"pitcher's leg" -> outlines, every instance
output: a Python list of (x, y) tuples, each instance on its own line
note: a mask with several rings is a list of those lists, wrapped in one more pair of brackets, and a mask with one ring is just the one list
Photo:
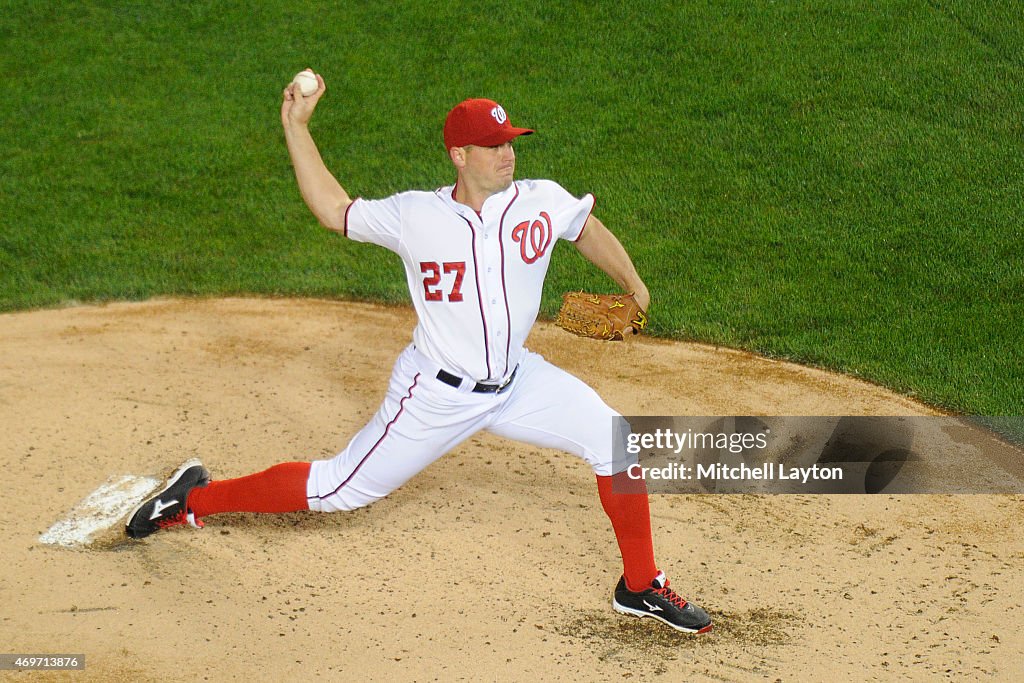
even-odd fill
[[(395, 364), (384, 402), (370, 423), (360, 431), (342, 454), (330, 461), (280, 463), (261, 472), (233, 479), (219, 480), (192, 489), (188, 494), (187, 510), (196, 519), (221, 512), (246, 512), (275, 513), (305, 510), (329, 511), (359, 507), (379, 498), (394, 489), (439, 455), (418, 450), (421, 459), (407, 458), (401, 467), (392, 467), (387, 475), (368, 480), (354, 477), (364, 462), (378, 450), (375, 444), (391, 431), (394, 423), (401, 415), (420, 378), (407, 354), (402, 354)], [(343, 492), (336, 491), (351, 481), (351, 488)], [(333, 502), (323, 503), (321, 498), (329, 498)], [(354, 459), (351, 467), (347, 466)]]
[(384, 401), (372, 420), (352, 440), (346, 449), (333, 459), (314, 462), (292, 462), (280, 463), (260, 472), (238, 478), (213, 481), (199, 462), (189, 463), (174, 475), (163, 493), (142, 506), (129, 525), (129, 534), (139, 538), (166, 526), (186, 523), (201, 526), (200, 518), (223, 512), (280, 513), (310, 509), (327, 512), (361, 507), (388, 494), (478, 429), (485, 406), (451, 392), (451, 388), (419, 373), (411, 353), (405, 352), (396, 362)]
[(312, 462), (307, 491), (308, 503), (311, 510), (327, 512), (356, 509), (383, 498), (481, 428), (487, 405), (476, 397), (467, 397), (418, 369), (411, 354), (403, 354), (396, 365), (384, 402), (371, 420), (335, 458)]
[(440, 447), (430, 448), (419, 438), (426, 427), (415, 413), (418, 395), (420, 377), (418, 374), (390, 388), (383, 404), (368, 424), (356, 434), (345, 449), (332, 459), (313, 462), (307, 487), (308, 504), (311, 510), (327, 512), (356, 509), (382, 498), (403, 484), (442, 454)]
[(619, 414), (607, 405), (593, 389), (581, 380), (552, 364), (536, 353), (527, 353), (520, 364), (518, 373), (509, 397), (494, 420), (487, 427), (489, 431), (505, 437), (543, 447), (559, 449), (579, 456), (589, 463), (597, 475), (611, 475), (615, 467), (613, 460), (615, 438), (626, 438), (615, 430)]
[[(615, 463), (616, 441), (626, 439), (618, 413), (610, 408), (591, 387), (565, 371), (549, 363), (537, 354), (529, 353), (520, 366), (522, 374), (512, 395), (489, 430), (497, 434), (543, 447), (556, 448), (578, 455), (589, 463), (597, 476), (597, 486), (602, 506), (612, 525), (623, 560), (625, 581), (631, 587), (648, 586), (658, 573), (654, 557), (647, 489), (644, 482), (631, 480), (623, 472), (615, 473), (615, 468), (623, 466), (622, 461)], [(622, 454), (621, 442), (617, 453)]]
[(233, 479), (215, 480), (204, 486), (194, 488), (188, 496), (188, 507), (197, 519), (213, 514), (231, 512), (280, 513), (307, 510), (307, 486), (311, 462), (288, 462), (275, 465), (261, 472)]

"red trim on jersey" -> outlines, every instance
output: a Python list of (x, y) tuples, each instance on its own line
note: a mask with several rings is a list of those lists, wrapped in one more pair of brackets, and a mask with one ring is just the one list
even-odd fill
[(417, 373), (414, 377), (413, 382), (406, 394), (401, 400), (399, 404), (399, 410), (386, 426), (382, 435), (361, 460), (351, 473), (335, 490), (328, 494), (315, 496), (308, 496), (308, 498), (313, 499), (325, 500), (331, 496), (337, 494), (356, 474), (363, 465), (385, 439), (393, 426), (404, 411), (405, 402), (412, 397), (413, 390), (416, 388), (421, 373)]
[(505, 256), (502, 235), (502, 230), (505, 218), (509, 210), (519, 195), (518, 185), (515, 185), (515, 194), (510, 201), (503, 213), (499, 222), (498, 232), (498, 236), (501, 258), (501, 275), (503, 294), (506, 312), (507, 327), (506, 342), (506, 350), (505, 365), (502, 377), (503, 378), (508, 374), (511, 337), (511, 329), (510, 310), (508, 300), (505, 272)]
[(344, 213), (343, 224), (343, 234), (346, 238), (348, 235), (348, 216), (349, 212), (354, 204), (356, 200), (352, 200), (346, 208)]
[(582, 237), (586, 227), (586, 223), (589, 219), (593, 212), (596, 205), (596, 196), (594, 202), (586, 218), (578, 236), (573, 241), (574, 243), (579, 241)]
[(474, 275), (478, 297), (478, 301), (483, 331), (483, 336), (485, 355), (485, 362), (487, 370), (487, 377), (490, 377), (492, 373), (489, 354), (489, 335), (486, 322), (485, 309), (482, 292), (480, 285), (479, 270), (476, 255), (476, 232), (471, 222), (463, 216), (460, 215), (469, 228), (472, 236), (471, 245), (471, 252), (473, 256), (473, 263)]

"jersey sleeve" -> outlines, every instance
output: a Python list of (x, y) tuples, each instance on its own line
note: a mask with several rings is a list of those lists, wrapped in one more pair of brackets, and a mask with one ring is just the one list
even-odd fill
[(402, 234), (401, 195), (394, 195), (388, 198), (377, 200), (367, 200), (358, 198), (352, 202), (346, 210), (344, 235), (356, 241), (373, 243), (394, 251), (398, 250)]
[(555, 208), (554, 224), (560, 228), (557, 237), (571, 241), (577, 241), (582, 233), (585, 224), (592, 212), (595, 204), (595, 197), (589, 193), (580, 198), (575, 197), (555, 182), (547, 181), (549, 192), (553, 195)]

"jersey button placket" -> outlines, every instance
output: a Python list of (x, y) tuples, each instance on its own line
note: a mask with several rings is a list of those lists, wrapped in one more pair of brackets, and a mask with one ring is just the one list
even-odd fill
[(485, 275), (484, 279), (486, 291), (484, 295), (487, 306), (491, 338), (487, 340), (492, 360), (492, 372), (497, 374), (502, 372), (504, 367), (506, 324), (506, 315), (500, 274), (501, 254), (501, 246), (495, 237), (497, 228), (494, 224), (496, 219), (491, 219), (485, 212), (483, 232), (484, 239), (482, 247)]

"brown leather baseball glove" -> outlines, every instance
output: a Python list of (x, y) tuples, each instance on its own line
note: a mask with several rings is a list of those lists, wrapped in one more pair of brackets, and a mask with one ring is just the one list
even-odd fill
[(570, 292), (563, 295), (563, 303), (555, 321), (558, 326), (576, 335), (609, 341), (622, 340), (627, 329), (631, 327), (634, 335), (647, 326), (647, 317), (632, 294), (619, 295)]

